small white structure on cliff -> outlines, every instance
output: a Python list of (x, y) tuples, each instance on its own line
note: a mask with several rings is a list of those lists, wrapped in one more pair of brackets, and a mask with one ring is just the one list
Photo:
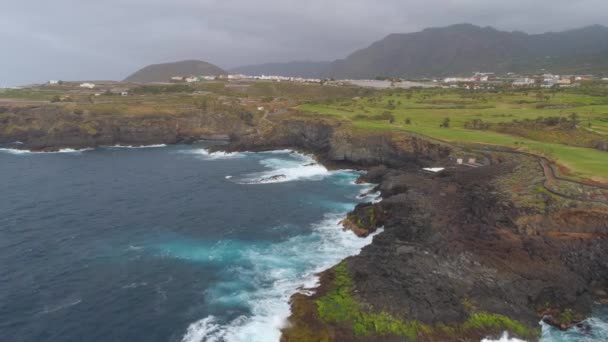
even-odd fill
[(79, 87), (91, 89), (95, 88), (95, 84), (86, 82), (79, 85), (81, 86)]

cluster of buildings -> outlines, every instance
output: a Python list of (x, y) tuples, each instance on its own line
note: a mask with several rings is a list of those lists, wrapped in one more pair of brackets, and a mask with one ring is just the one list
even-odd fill
[(284, 81), (289, 82), (312, 83), (320, 83), (323, 81), (320, 79), (313, 79), (298, 77), (291, 77), (272, 75), (268, 76), (268, 75), (253, 76), (240, 74), (234, 74), (232, 75), (210, 76), (174, 76), (169, 79), (173, 82), (183, 82), (192, 83), (204, 81), (219, 80), (262, 80), (279, 82)]
[(174, 76), (169, 79), (173, 82), (183, 82), (192, 83), (199, 82), (205, 80), (214, 80), (218, 78), (220, 76)]
[(540, 87), (544, 88), (563, 87), (571, 87), (578, 86), (583, 81), (588, 81), (596, 79), (593, 75), (556, 75), (548, 73), (540, 75), (519, 75), (512, 73), (500, 77), (493, 73), (486, 73), (478, 72), (469, 77), (449, 77), (442, 80), (443, 83), (450, 87), (457, 88), (478, 89), (509, 85), (516, 88), (529, 87)]
[[(80, 86), (78, 87), (90, 89), (94, 89), (96, 86), (96, 84), (89, 82), (85, 82), (78, 85)], [(49, 80), (48, 83), (48, 85), (60, 85), (64, 84), (64, 82), (60, 80)]]

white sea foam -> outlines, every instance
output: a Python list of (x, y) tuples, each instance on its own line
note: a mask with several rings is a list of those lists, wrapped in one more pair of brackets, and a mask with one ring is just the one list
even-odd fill
[(241, 184), (262, 184), (281, 183), (302, 180), (320, 180), (335, 173), (330, 171), (322, 165), (316, 162), (312, 157), (302, 154), (291, 152), (290, 159), (278, 158), (269, 158), (261, 160), (260, 163), (269, 170), (250, 174), (243, 177), (237, 182)]
[(48, 154), (67, 153), (71, 153), (78, 154), (82, 152), (94, 150), (92, 148), (78, 149), (70, 149), (72, 148), (61, 149), (57, 151), (34, 151), (18, 149), (6, 148), (0, 148), (0, 152), (8, 153), (10, 154), (17, 155), (40, 154)]
[[(211, 263), (224, 266), (228, 263), (234, 265), (226, 269), (224, 279), (205, 290), (205, 302), (218, 307), (245, 307), (248, 314), (227, 321), (213, 316), (209, 316), (191, 324), (183, 337), (183, 342), (256, 342), (277, 341), (290, 313), (289, 299), (296, 291), (311, 296), (311, 289), (318, 285), (318, 273), (338, 263), (346, 257), (357, 254), (382, 230), (366, 238), (359, 238), (351, 232), (343, 230), (340, 222), (348, 211), (352, 210), (356, 203), (351, 203), (328, 215), (321, 221), (313, 225), (311, 234), (292, 237), (282, 242), (275, 243), (244, 241), (222, 241), (214, 244), (182, 241), (177, 244), (161, 246), (163, 256), (183, 259), (193, 262)], [(329, 171), (309, 156), (289, 151), (262, 152), (260, 162), (268, 171), (233, 177), (235, 181), (242, 184), (262, 184), (304, 180), (315, 180), (334, 175), (337, 183), (352, 182), (353, 175), (342, 171)], [(378, 201), (377, 194), (368, 194), (374, 186), (367, 184), (361, 186), (363, 192)], [(269, 154), (290, 154), (285, 157), (268, 156)]]
[(445, 168), (441, 167), (435, 167), (433, 168), (424, 168), (423, 170), (435, 173), (445, 170)]
[(514, 338), (510, 338), (508, 332), (504, 332), (500, 339), (496, 340), (488, 338), (483, 339), (481, 342), (527, 342), (525, 341), (520, 339)]
[(217, 324), (214, 316), (210, 316), (194, 323), (189, 326), (185, 335), (182, 340), (184, 342), (198, 342), (202, 341), (209, 342), (218, 342), (222, 341), (223, 336), (223, 332), (221, 325)]
[(288, 149), (284, 149), (282, 150), (274, 150), (263, 152), (261, 153), (276, 154), (287, 154), (292, 153), (296, 154), (303, 155), (303, 154), (293, 151), (295, 150)]
[(152, 145), (143, 145), (139, 146), (129, 145), (121, 145), (107, 146), (110, 148), (129, 149), (133, 149), (152, 148), (160, 148), (168, 146), (165, 144), (154, 144)]
[(542, 342), (603, 342), (608, 341), (608, 322), (604, 313), (599, 313), (599, 317), (593, 317), (586, 320), (581, 323), (582, 328), (574, 327), (566, 331), (562, 331), (551, 326), (541, 321), (542, 332), (540, 340)]
[[(373, 236), (363, 239), (341, 229), (339, 222), (345, 213), (326, 215), (325, 219), (313, 226), (313, 234), (293, 237), (281, 243), (262, 246), (245, 247), (240, 250), (239, 263), (244, 266), (229, 271), (236, 276), (228, 283), (220, 283), (210, 289), (207, 296), (209, 301), (216, 304), (224, 304), (229, 300), (246, 303), (252, 315), (240, 317), (226, 324), (221, 324), (213, 315), (191, 324), (183, 338), (183, 342), (238, 341), (256, 342), (279, 341), (280, 331), (290, 313), (289, 299), (294, 292), (310, 294), (310, 289), (318, 284), (318, 273), (336, 264), (346, 257), (356, 254), (366, 245), (372, 242)], [(247, 288), (243, 290), (243, 284), (248, 284)], [(238, 298), (234, 297), (236, 291)]]
[(44, 314), (42, 315), (54, 313), (68, 308), (79, 304), (82, 302), (81, 298), (70, 298), (72, 299), (67, 299), (60, 303), (54, 305), (48, 306), (47, 306), (38, 314)]
[(375, 192), (371, 192), (367, 191), (369, 192), (363, 192), (358, 198), (365, 201), (370, 201), (375, 204), (375, 203), (379, 203), (382, 201), (381, 192), (379, 191)]
[(195, 149), (180, 151), (181, 153), (190, 154), (196, 155), (201, 157), (206, 160), (230, 159), (245, 157), (245, 153), (233, 152), (220, 152), (222, 151), (215, 152), (211, 152), (205, 148), (200, 149)]

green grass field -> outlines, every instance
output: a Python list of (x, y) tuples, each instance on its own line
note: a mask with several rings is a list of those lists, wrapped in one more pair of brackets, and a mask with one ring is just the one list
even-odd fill
[[(465, 122), (478, 119), (490, 124), (543, 117), (562, 117), (566, 120), (573, 112), (579, 116), (579, 128), (600, 136), (608, 134), (608, 97), (600, 97), (561, 92), (553, 93), (545, 90), (541, 96), (538, 92), (502, 94), (496, 93), (479, 93), (472, 97), (459, 91), (431, 89), (433, 90), (417, 90), (409, 95), (404, 92), (390, 92), (372, 97), (304, 104), (298, 108), (306, 112), (328, 115), (353, 121), (357, 128), (380, 130), (399, 130), (413, 132), (449, 142), (474, 143), (504, 146), (545, 156), (568, 169), (568, 175), (581, 179), (591, 179), (599, 181), (608, 181), (608, 153), (592, 148), (572, 146), (554, 140), (550, 132), (537, 132), (538, 139), (532, 139), (486, 130), (465, 129)], [(374, 119), (373, 116), (389, 113), (394, 116), (394, 121)], [(446, 117), (450, 119), (449, 128), (439, 127)]]

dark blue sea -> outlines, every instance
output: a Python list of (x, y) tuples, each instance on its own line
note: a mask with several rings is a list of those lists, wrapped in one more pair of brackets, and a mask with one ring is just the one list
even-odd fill
[[(281, 327), (289, 313), (289, 297), (296, 291), (315, 286), (317, 279), (315, 274), (360, 251), (373, 238), (361, 239), (340, 229), (339, 220), (360, 201), (372, 201), (375, 195), (360, 196), (370, 190), (371, 185), (356, 185), (357, 172), (329, 171), (307, 156), (286, 151), (229, 154), (208, 152), (205, 145), (157, 146), (146, 148), (109, 147), (83, 151), (66, 150), (56, 153), (33, 153), (6, 148), (0, 150), (0, 341), (147, 341), (278, 341)], [(546, 339), (576, 341), (579, 336), (565, 337), (545, 327)]]
[(87, 151), (65, 150), (59, 153), (32, 153), (6, 149), (0, 152), (0, 341), (277, 341), (282, 323), (289, 313), (288, 298), (302, 286), (315, 286), (316, 274), (358, 251), (372, 239), (359, 239), (339, 228), (338, 221), (357, 203), (359, 194), (370, 187), (353, 184), (358, 174), (346, 171), (331, 172), (308, 157), (287, 151), (253, 154), (208, 153), (203, 146), (160, 146), (148, 148), (103, 148)]

